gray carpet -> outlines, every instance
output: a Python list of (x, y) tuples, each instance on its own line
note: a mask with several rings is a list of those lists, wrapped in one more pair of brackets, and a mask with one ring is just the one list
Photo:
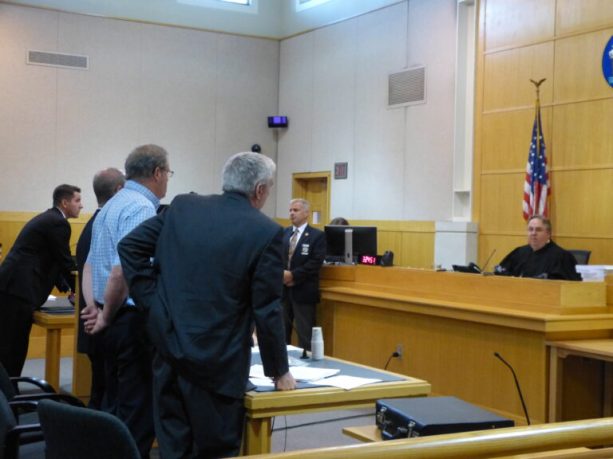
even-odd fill
[[(374, 424), (374, 412), (374, 408), (336, 411), (330, 411), (317, 413), (277, 417), (274, 422), (272, 441), (272, 452), (290, 451), (320, 447), (347, 445), (360, 442), (342, 434), (342, 427)], [(61, 358), (60, 385), (62, 391), (70, 392), (72, 379), (72, 358)], [(23, 370), (24, 375), (44, 378), (44, 359), (28, 359)], [(20, 459), (41, 459), (45, 457), (41, 445), (24, 445), (20, 451)], [(158, 459), (157, 451), (152, 451), (151, 459)]]

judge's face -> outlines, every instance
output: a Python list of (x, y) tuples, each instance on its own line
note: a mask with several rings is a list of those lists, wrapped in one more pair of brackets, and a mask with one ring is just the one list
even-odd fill
[(544, 247), (550, 240), (551, 235), (549, 230), (540, 219), (536, 218), (529, 221), (528, 226), (528, 243), (534, 252)]
[(294, 202), (290, 204), (289, 213), (289, 218), (293, 226), (298, 227), (302, 225), (306, 222), (308, 218), (309, 212), (301, 202)]

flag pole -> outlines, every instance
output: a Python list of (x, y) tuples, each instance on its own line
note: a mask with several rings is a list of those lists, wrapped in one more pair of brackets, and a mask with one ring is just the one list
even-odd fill
[(542, 135), (541, 129), (540, 110), (540, 85), (547, 80), (544, 78), (538, 81), (530, 79), (530, 82), (534, 84), (536, 91), (535, 112), (535, 116), (537, 120), (537, 142), (536, 146), (537, 156), (539, 159), (541, 156), (541, 144), (540, 140)]

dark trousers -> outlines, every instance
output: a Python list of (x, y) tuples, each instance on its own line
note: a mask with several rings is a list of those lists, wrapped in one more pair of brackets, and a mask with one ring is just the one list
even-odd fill
[(312, 329), (316, 323), (316, 305), (299, 303), (292, 301), (291, 294), (285, 296), (283, 300), (284, 317), (286, 337), (286, 343), (291, 345), (291, 338), (293, 325), (295, 325), (298, 338), (298, 346), (307, 350), (311, 350), (311, 341)]
[(113, 322), (105, 332), (104, 338), (105, 360), (106, 391), (102, 406), (103, 410), (115, 415), (125, 423), (135, 440), (142, 457), (148, 458), (154, 437), (152, 395), (152, 355), (151, 348), (145, 332), (145, 314), (134, 307), (122, 307), (118, 312)]
[(10, 376), (15, 377), (20, 376), (27, 356), (29, 341), (29, 337), (33, 321), (33, 305), (21, 298), (0, 291), (0, 361)]
[[(102, 409), (104, 397), (106, 389), (105, 357), (101, 350), (97, 352), (87, 354), (91, 364), (91, 384), (90, 399), (88, 405), (89, 408), (101, 410)], [(103, 339), (103, 336), (98, 337)], [(99, 336), (95, 335), (93, 336), (97, 337)]]
[(172, 366), (157, 353), (154, 358), (154, 408), (155, 426), (161, 459), (190, 458), (217, 458), (238, 456), (240, 449), (245, 417), (244, 401), (216, 394), (196, 385), (179, 375)]

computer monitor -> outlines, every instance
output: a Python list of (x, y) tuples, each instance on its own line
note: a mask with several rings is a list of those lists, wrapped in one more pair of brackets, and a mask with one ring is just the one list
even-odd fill
[(346, 263), (355, 263), (359, 256), (364, 255), (377, 256), (377, 227), (336, 225), (327, 225), (325, 228), (327, 247), (326, 259), (334, 261), (338, 261)]

